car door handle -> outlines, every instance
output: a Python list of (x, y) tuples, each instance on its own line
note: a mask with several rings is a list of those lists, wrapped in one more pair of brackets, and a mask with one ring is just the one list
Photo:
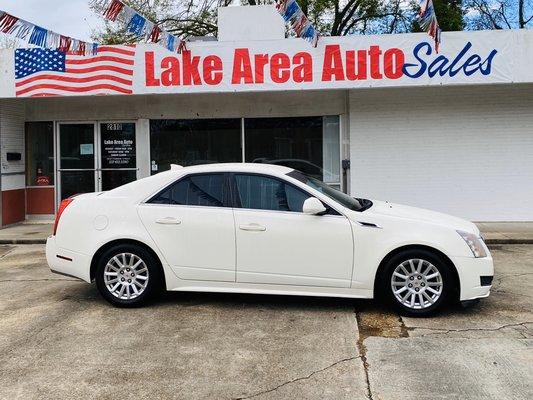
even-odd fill
[(238, 227), (242, 230), (247, 231), (266, 231), (266, 227), (255, 223), (251, 223), (251, 224), (241, 225)]
[(158, 218), (155, 222), (158, 224), (169, 225), (176, 225), (181, 224), (181, 220), (178, 219), (174, 217), (167, 217), (159, 219)]

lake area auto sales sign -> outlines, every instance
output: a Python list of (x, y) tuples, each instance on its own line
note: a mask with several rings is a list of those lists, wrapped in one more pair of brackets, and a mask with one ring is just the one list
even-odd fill
[(301, 39), (240, 42), (194, 42), (189, 44), (189, 50), (180, 54), (172, 53), (158, 45), (114, 46), (101, 46), (96, 56), (78, 56), (42, 49), (17, 49), (10, 54), (3, 50), (0, 65), (4, 80), (0, 86), (0, 97), (33, 97), (74, 95), (131, 94), (308, 90), (416, 86), (486, 84), (522, 82), (533, 82), (533, 72), (529, 66), (533, 64), (533, 32), (522, 31), (446, 32), (438, 54), (426, 34), (332, 37), (321, 38), (316, 49)]

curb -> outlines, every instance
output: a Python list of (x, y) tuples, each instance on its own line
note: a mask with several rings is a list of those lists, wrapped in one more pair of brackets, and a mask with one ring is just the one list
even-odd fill
[(493, 245), (512, 244), (517, 244), (515, 245), (522, 244), (533, 244), (533, 239), (514, 239), (511, 238), (507, 239), (486, 239), (485, 242), (488, 245)]
[(46, 244), (46, 239), (0, 239), (0, 245), (18, 245), (29, 244), (27, 245), (34, 244)]

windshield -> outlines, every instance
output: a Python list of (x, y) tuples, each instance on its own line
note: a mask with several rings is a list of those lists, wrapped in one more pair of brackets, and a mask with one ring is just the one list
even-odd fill
[(320, 180), (295, 170), (286, 175), (294, 178), (320, 192), (348, 209), (355, 211), (363, 211), (371, 207), (372, 203), (370, 200), (364, 199), (354, 198), (338, 190), (333, 188)]

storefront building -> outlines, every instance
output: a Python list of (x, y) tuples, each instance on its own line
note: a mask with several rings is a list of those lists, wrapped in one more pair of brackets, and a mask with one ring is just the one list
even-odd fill
[(30, 219), (51, 219), (60, 200), (76, 193), (107, 190), (170, 168), (170, 164), (188, 165), (217, 162), (264, 162), (290, 166), (320, 178), (331, 185), (352, 194), (433, 209), (478, 221), (532, 221), (533, 213), (533, 31), (461, 32), (444, 34), (440, 54), (436, 54), (429, 39), (421, 34), (321, 38), (317, 49), (300, 39), (284, 39), (283, 23), (271, 7), (235, 7), (223, 9), (219, 17), (219, 41), (191, 42), (187, 53), (173, 54), (156, 45), (102, 47), (96, 57), (66, 56), (43, 50), (5, 50), (0, 53), (0, 117), (2, 226)]

